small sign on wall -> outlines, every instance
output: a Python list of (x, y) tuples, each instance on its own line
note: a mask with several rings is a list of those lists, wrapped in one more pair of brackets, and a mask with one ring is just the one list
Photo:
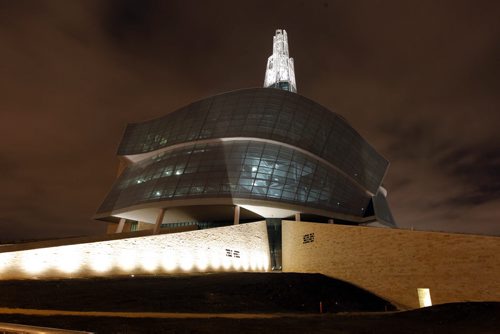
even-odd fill
[(226, 256), (229, 257), (240, 258), (240, 252), (237, 250), (226, 249)]
[(303, 237), (303, 244), (311, 243), (314, 242), (315, 238), (315, 237), (314, 233), (308, 233), (310, 234), (305, 234)]

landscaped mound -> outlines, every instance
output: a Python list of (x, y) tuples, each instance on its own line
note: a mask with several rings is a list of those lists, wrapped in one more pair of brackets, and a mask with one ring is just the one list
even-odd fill
[(82, 279), (0, 281), (0, 307), (12, 307), (46, 309), (106, 311), (191, 312), (203, 313), (222, 312), (298, 312), (319, 313), (321, 308), (323, 312), (383, 311), (396, 309), (390, 303), (354, 285), (318, 274), (274, 273), (215, 273), (211, 274), (126, 277)]

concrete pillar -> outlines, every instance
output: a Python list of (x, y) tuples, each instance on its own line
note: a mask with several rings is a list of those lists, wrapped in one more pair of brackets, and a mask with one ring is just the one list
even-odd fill
[(299, 213), (295, 213), (295, 221), (301, 221), (301, 214)]
[(153, 234), (158, 234), (161, 228), (161, 226), (166, 210), (167, 209), (161, 209), (160, 213), (158, 214), (157, 218), (153, 232)]
[(126, 221), (126, 219), (125, 218), (121, 218), (119, 222), (118, 226), (115, 233), (122, 233), (123, 231), (124, 225)]
[(234, 225), (238, 225), (239, 224), (240, 214), (240, 206), (236, 205), (235, 204), (234, 211)]
[(328, 224), (334, 224), (334, 219), (328, 219)]

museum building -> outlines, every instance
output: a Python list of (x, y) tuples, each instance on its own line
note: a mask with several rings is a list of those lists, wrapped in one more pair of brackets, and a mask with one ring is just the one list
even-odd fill
[[(215, 227), (267, 219), (291, 219), (342, 224), (373, 224), (391, 227), (395, 225), (385, 197), (388, 192), (381, 186), (389, 163), (338, 114), (297, 93), (293, 63), (288, 53), (288, 41), (286, 31), (277, 29), (273, 42), (273, 53), (268, 59), (264, 87), (238, 90), (202, 99), (156, 119), (128, 125), (118, 150), (121, 166), (118, 178), (94, 218), (116, 222), (109, 229), (122, 231), (126, 221), (130, 230), (172, 227), (193, 224), (200, 228)], [(121, 225), (116, 226), (117, 217), (121, 219)]]
[(382, 185), (389, 163), (353, 129), (342, 116), (297, 93), (293, 60), (289, 56), (286, 30), (277, 30), (273, 42), (273, 53), (268, 60), (263, 88), (242, 89), (202, 99), (154, 120), (128, 125), (118, 149), (120, 165), (118, 177), (94, 217), (109, 222), (107, 235), (51, 240), (11, 245), (0, 245), (0, 279), (66, 278), (125, 275), (231, 271), (319, 273), (357, 285), (386, 299), (402, 309), (449, 302), (500, 300), (500, 284), (497, 278), (500, 272), (499, 237), (406, 230), (397, 228), (386, 200), (387, 192)]

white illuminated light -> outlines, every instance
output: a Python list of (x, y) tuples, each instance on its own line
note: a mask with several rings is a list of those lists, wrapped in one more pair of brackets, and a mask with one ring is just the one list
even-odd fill
[(58, 249), (58, 253), (54, 254), (57, 259), (57, 263), (56, 265), (57, 269), (65, 273), (70, 274), (77, 272), (80, 269), (82, 261), (82, 250), (76, 247), (62, 247)]
[(431, 296), (430, 293), (430, 289), (428, 288), (418, 288), (417, 290), (419, 301), (420, 308), (421, 307), (425, 307), (432, 306)]
[(265, 266), (264, 260), (265, 260), (263, 255), (261, 254), (259, 254), (259, 259), (257, 263), (258, 264), (257, 266), (259, 270), (264, 270)]
[(113, 266), (113, 259), (111, 255), (112, 249), (108, 246), (99, 247), (98, 252), (92, 253), (89, 257), (90, 262), (90, 266), (95, 272), (99, 273), (103, 273), (109, 271)]
[(248, 258), (246, 257), (242, 257), (241, 260), (241, 266), (244, 271), (248, 271), (250, 267), (250, 263)]
[(159, 264), (158, 257), (155, 252), (148, 251), (143, 253), (140, 260), (142, 268), (147, 271), (151, 272), (156, 270)]
[(194, 264), (194, 260), (193, 256), (188, 252), (190, 251), (184, 251), (180, 259), (180, 268), (185, 271), (189, 271), (193, 268)]
[(172, 271), (176, 269), (177, 265), (175, 258), (175, 254), (173, 251), (167, 252), (166, 251), (162, 254), (161, 259), (161, 265), (164, 270), (168, 272)]
[(119, 268), (127, 272), (133, 270), (137, 265), (137, 257), (135, 252), (130, 250), (127, 250), (120, 254), (120, 255), (117, 261)]
[(264, 270), (267, 271), (269, 270), (270, 263), (270, 259), (268, 255), (269, 254), (263, 253), (264, 261), (263, 260), (264, 264)]
[(180, 170), (176, 170), (175, 174), (177, 175), (181, 175), (183, 171), (179, 169)]
[(22, 253), (22, 267), (24, 271), (30, 274), (39, 274), (48, 269), (49, 269), (50, 253), (43, 249), (39, 250), (26, 251)]
[(209, 262), (206, 254), (202, 251), (198, 251), (197, 253), (196, 260), (196, 268), (199, 270), (203, 271), (207, 269), (209, 264)]
[(252, 255), (250, 261), (250, 267), (252, 271), (258, 270), (257, 269), (258, 265), (257, 261), (257, 257), (255, 253), (252, 253)]
[(0, 253), (0, 273), (7, 270), (10, 266), (14, 257), (12, 253)]
[(237, 258), (236, 257), (233, 261), (233, 265), (232, 265), (235, 270), (239, 270), (241, 267), (241, 260)]
[(160, 190), (159, 192), (158, 190), (156, 193), (156, 196), (160, 196), (161, 194)]
[(253, 166), (252, 169), (253, 172), (257, 171), (257, 167)]
[(222, 261), (222, 265), (223, 269), (227, 271), (228, 270), (231, 268), (232, 264), (231, 262), (232, 262), (230, 258), (226, 256), (227, 257), (224, 257)]
[(269, 267), (269, 257), (263, 252), (259, 252), (257, 256), (258, 260), (257, 261), (257, 266), (258, 270), (265, 271), (267, 271)]
[(221, 264), (221, 259), (220, 255), (215, 252), (213, 253), (212, 254), (210, 260), (210, 266), (213, 270), (217, 270), (220, 268)]

